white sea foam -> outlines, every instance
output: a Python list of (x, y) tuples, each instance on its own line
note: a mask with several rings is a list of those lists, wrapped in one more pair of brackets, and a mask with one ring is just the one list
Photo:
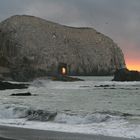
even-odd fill
[[(72, 132), (78, 133), (97, 134), (101, 134), (105, 135), (135, 138), (140, 138), (140, 115), (139, 111), (140, 103), (139, 105), (140, 93), (140, 82), (119, 82), (109, 81), (104, 77), (94, 77), (89, 77), (89, 79), (85, 81), (73, 82), (55, 82), (48, 80), (40, 80), (34, 81), (28, 89), (22, 90), (10, 90), (0, 91), (0, 124), (4, 125), (8, 125), (21, 127), (28, 128), (34, 128), (44, 130), (48, 130)], [(27, 92), (27, 91), (38, 96), (24, 97), (13, 97), (9, 95), (13, 93), (23, 92)], [(53, 114), (53, 113), (57, 112), (57, 115)], [(105, 90), (105, 86), (108, 85)]]
[(119, 121), (121, 122), (116, 121), (112, 121), (112, 123), (103, 123), (105, 122), (100, 123), (84, 124), (75, 124), (77, 125), (69, 124), (63, 124), (51, 122), (43, 122), (27, 121), (24, 119), (10, 119), (8, 120), (2, 120), (1, 119), (0, 124), (10, 126), (14, 126), (18, 127), (35, 129), (44, 130), (58, 131), (63, 132), (83, 133), (86, 134), (99, 134), (109, 136), (125, 137), (130, 138), (140, 138), (140, 126), (133, 126), (135, 125), (128, 126), (128, 124), (127, 122)]
[[(6, 106), (5, 109), (3, 108), (0, 113), (1, 114), (0, 119), (0, 124), (3, 125), (20, 127), (27, 128), (33, 128), (43, 130), (48, 130), (66, 132), (82, 133), (89, 134), (100, 134), (110, 136), (116, 136), (134, 138), (140, 138), (140, 133), (139, 135), (140, 129), (140, 125), (137, 125), (131, 124), (122, 116), (113, 116), (109, 114), (101, 113), (90, 114), (84, 115), (69, 114), (59, 113), (56, 116), (53, 120), (48, 120), (44, 122), (38, 121), (28, 121), (28, 115), (26, 114), (29, 109), (29, 108), (21, 106), (20, 107), (16, 107), (15, 105), (10, 106)], [(41, 117), (37, 115), (45, 115), (40, 113), (36, 114), (37, 112), (34, 114), (39, 117)]]

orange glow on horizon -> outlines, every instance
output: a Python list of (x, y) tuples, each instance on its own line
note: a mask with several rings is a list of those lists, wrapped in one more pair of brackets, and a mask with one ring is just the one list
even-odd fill
[(140, 71), (140, 56), (139, 51), (140, 53), (139, 48), (139, 44), (135, 42), (134, 42), (131, 40), (121, 40), (120, 45), (124, 54), (125, 58), (126, 67), (130, 70), (133, 70)]
[(126, 65), (129, 70), (133, 70), (140, 71), (140, 62), (131, 60), (126, 60)]

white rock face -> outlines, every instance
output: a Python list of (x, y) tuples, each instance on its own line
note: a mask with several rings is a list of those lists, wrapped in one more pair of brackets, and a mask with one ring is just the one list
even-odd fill
[(15, 16), (11, 17), (4, 21), (0, 23), (0, 67), (4, 67), (9, 69), (10, 73), (1, 73), (4, 78), (9, 76), (15, 80), (22, 81), (27, 81), (32, 79), (36, 77), (57, 74), (58, 68), (59, 63), (66, 63), (68, 67), (68, 75), (107, 75), (111, 74), (116, 68), (120, 68), (125, 67), (125, 63), (123, 54), (120, 48), (108, 37), (102, 34), (91, 28), (77, 28), (69, 27), (58, 24), (44, 20), (43, 19), (31, 16), (27, 16)]

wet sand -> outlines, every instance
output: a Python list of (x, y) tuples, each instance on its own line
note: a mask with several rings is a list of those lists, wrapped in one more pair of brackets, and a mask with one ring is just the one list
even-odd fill
[(53, 131), (41, 130), (31, 129), (21, 128), (5, 126), (0, 126), (0, 140), (140, 140), (140, 139), (132, 139), (126, 138), (114, 137), (99, 135), (91, 135), (85, 134), (73, 133), (61, 132)]
[(6, 138), (0, 137), (0, 140), (16, 140), (14, 139)]

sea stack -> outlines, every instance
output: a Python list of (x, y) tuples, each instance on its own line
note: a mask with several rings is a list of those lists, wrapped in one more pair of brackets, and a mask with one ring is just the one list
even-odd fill
[(129, 70), (126, 68), (122, 69), (115, 70), (117, 71), (114, 73), (114, 77), (113, 81), (123, 81), (121, 82), (126, 81), (140, 81), (140, 72), (139, 71)]
[(37, 77), (44, 76), (53, 75), (57, 75), (59, 70), (58, 69), (59, 64), (62, 63), (67, 66), (67, 75), (111, 75), (116, 69), (125, 68), (125, 63), (123, 54), (120, 48), (114, 43), (112, 39), (98, 32), (92, 28), (80, 28), (70, 27), (47, 21), (43, 19), (31, 16), (24, 15), (18, 16), (13, 16), (0, 23), (0, 75), (1, 79), (10, 78), (17, 81), (28, 81), (32, 80)]

